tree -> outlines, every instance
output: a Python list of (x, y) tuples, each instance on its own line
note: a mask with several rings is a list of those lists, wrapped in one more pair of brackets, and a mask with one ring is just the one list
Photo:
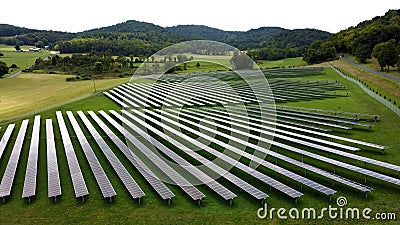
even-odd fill
[(21, 49), (19, 44), (17, 43), (15, 46), (16, 51), (20, 51)]
[(0, 57), (4, 56), (4, 53), (0, 52)]
[(373, 49), (372, 56), (376, 58), (379, 64), (380, 64), (381, 70), (383, 70), (383, 68), (387, 66), (387, 72), (389, 72), (390, 66), (394, 66), (398, 63), (399, 59), (399, 52), (396, 41), (397, 40), (393, 39), (392, 40), (385, 42), (377, 44)]
[(12, 64), (9, 68), (11, 69), (15, 69), (19, 67), (15, 64)]
[(232, 58), (230, 60), (231, 63), (234, 67), (234, 69), (239, 70), (248, 69), (252, 69), (253, 67), (254, 61), (249, 57), (245, 54), (237, 51), (234, 51)]
[(307, 48), (303, 58), (308, 64), (314, 64), (326, 61), (330, 61), (336, 59), (336, 50), (332, 41), (328, 41), (324, 42), (320, 41), (316, 41), (308, 48)]
[(45, 46), (43, 41), (39, 40), (39, 41), (35, 43), (35, 46), (39, 48), (44, 48), (44, 46)]
[(4, 76), (4, 75), (8, 73), (9, 69), (6, 64), (5, 62), (0, 61), (0, 78)]
[(97, 74), (102, 74), (103, 70), (103, 63), (101, 62), (95, 62), (95, 66), (94, 64), (95, 68), (95, 70)]
[(361, 44), (363, 45), (358, 45), (355, 50), (355, 53), (354, 53), (357, 59), (360, 63), (365, 63), (367, 59), (370, 59), (371, 57), (371, 46), (367, 44)]

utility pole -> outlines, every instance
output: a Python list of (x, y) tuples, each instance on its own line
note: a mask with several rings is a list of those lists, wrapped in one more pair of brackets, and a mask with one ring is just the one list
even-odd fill
[(93, 78), (92, 78), (94, 90), (94, 94), (95, 93), (97, 92), (95, 83), (95, 79)]

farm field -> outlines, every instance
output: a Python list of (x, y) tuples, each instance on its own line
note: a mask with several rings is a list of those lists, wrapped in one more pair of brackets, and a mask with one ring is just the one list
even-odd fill
[[(5, 55), (2, 57), (0, 57), (0, 61), (6, 62), (7, 66), (12, 66), (10, 65), (15, 64), (19, 67), (15, 69), (10, 69), (9, 74), (6, 74), (5, 77), (23, 69), (30, 65), (34, 64), (35, 60), (40, 57), (43, 58), (50, 55), (49, 51), (44, 50), (40, 52), (19, 52), (15, 50), (14, 46), (9, 46), (1, 44), (0, 45), (0, 51)], [(28, 50), (31, 46), (21, 46), (21, 50), (22, 49)]]
[[(256, 213), (261, 206), (260, 202), (222, 178), (217, 180), (239, 196), (234, 199), (232, 206), (204, 185), (198, 187), (207, 197), (201, 201), (200, 206), (175, 185), (166, 185), (176, 194), (170, 207), (166, 201), (161, 200), (155, 191), (118, 151), (114, 151), (146, 194), (141, 204), (131, 198), (114, 171), (109, 168), (107, 160), (95, 146), (95, 153), (106, 172), (117, 193), (112, 204), (103, 198), (83, 153), (75, 136), (71, 136), (82, 171), (90, 193), (85, 199), (85, 203), (75, 198), (58, 127), (55, 125), (55, 136), (62, 189), (62, 195), (57, 204), (47, 197), (46, 146), (42, 143), (39, 150), (38, 179), (37, 194), (31, 203), (21, 199), (22, 189), (29, 149), (29, 144), (24, 144), (17, 172), (12, 194), (1, 207), (0, 216), (6, 218), (5, 223), (39, 223), (46, 224), (79, 222), (85, 224), (99, 223), (138, 224), (152, 224), (156, 223), (173, 224), (219, 224), (223, 223), (246, 224), (266, 223), (281, 224), (281, 220), (258, 219)], [(377, 151), (369, 150), (361, 151), (356, 154), (399, 165), (400, 165), (400, 139), (393, 138), (393, 134), (400, 133), (400, 118), (368, 96), (356, 85), (342, 78), (329, 68), (324, 75), (308, 76), (292, 78), (293, 81), (337, 81), (346, 86), (350, 97), (344, 97), (284, 103), (279, 103), (278, 106), (287, 106), (326, 109), (330, 110), (374, 114), (381, 115), (381, 120), (375, 123), (372, 131), (360, 129), (353, 130), (348, 133), (335, 130), (333, 134), (388, 146), (389, 148), (383, 156)], [(301, 190), (305, 195), (300, 198), (298, 203), (276, 190), (270, 190), (265, 184), (238, 171), (233, 172), (269, 195), (266, 201), (269, 207), (301, 208), (312, 207), (319, 209), (331, 205), (336, 206), (336, 197), (345, 196), (348, 201), (348, 206), (362, 208), (369, 207), (376, 212), (393, 212), (400, 216), (399, 206), (397, 207), (398, 187), (373, 179), (368, 179), (368, 185), (375, 189), (366, 200), (363, 194), (340, 185), (334, 186), (338, 192), (330, 202), (327, 196), (319, 194), (307, 187)], [(86, 98), (41, 112), (42, 119), (51, 118), (56, 125), (55, 111), (61, 110), (66, 118), (65, 111), (71, 110), (76, 115), (76, 111), (118, 110), (122, 108), (101, 93), (97, 93)], [(62, 86), (75, 84), (65, 82), (65, 76), (46, 75), (49, 83), (54, 82), (55, 89), (74, 88)], [(362, 183), (365, 177), (338, 168), (337, 173)], [(82, 84), (82, 90), (76, 89), (76, 96), (89, 95), (94, 89), (90, 80), (86, 86)], [(0, 173), (3, 174), (7, 163), (6, 159), (10, 156), (12, 146), (8, 146), (0, 163)], [(351, 220), (331, 220), (327, 218), (320, 223), (327, 224), (336, 224), (351, 223)], [(25, 74), (18, 77), (33, 80), (32, 84), (40, 85), (34, 79), (39, 74)], [(288, 219), (284, 224), (309, 224), (308, 219), (300, 221)], [(306, 159), (311, 164), (332, 170), (330, 166), (322, 165), (318, 160)], [(378, 168), (371, 167), (375, 170), (391, 176), (397, 176), (394, 172)], [(119, 80), (102, 84), (96, 82), (98, 89), (113, 85)], [(299, 184), (283, 179), (278, 179), (300, 190)], [(31, 135), (33, 116), (28, 116), (31, 122), (27, 137)], [(91, 145), (96, 146), (86, 129), (85, 132)], [(41, 140), (45, 139), (44, 126), (41, 126)], [(380, 224), (375, 221), (361, 220), (367, 224)], [(19, 128), (22, 118), (13, 122)], [(27, 85), (18, 92), (26, 94)], [(3, 122), (0, 137), (7, 124)], [(308, 176), (318, 180), (319, 176), (314, 174)], [(63, 98), (61, 91), (55, 99)], [(111, 141), (106, 137), (106, 142), (112, 146)], [(40, 91), (34, 97), (40, 98)], [(395, 220), (387, 224), (396, 224)], [(11, 138), (15, 139), (17, 131)], [(72, 130), (71, 126), (67, 124), (68, 129)], [(325, 181), (324, 185), (332, 185)], [(295, 170), (300, 174), (302, 170)], [(342, 159), (338, 156), (333, 158)]]
[[(29, 113), (37, 112), (38, 111), (51, 106), (81, 98), (90, 95), (94, 92), (93, 82), (91, 80), (74, 82), (66, 82), (66, 78), (70, 75), (45, 74), (25, 73), (10, 79), (0, 79), (0, 86), (2, 87), (0, 91), (0, 106), (1, 110), (0, 115), (0, 121), (5, 121)], [(127, 78), (122, 78), (120, 79), (111, 79), (95, 80), (96, 89), (99, 90), (130, 80)]]

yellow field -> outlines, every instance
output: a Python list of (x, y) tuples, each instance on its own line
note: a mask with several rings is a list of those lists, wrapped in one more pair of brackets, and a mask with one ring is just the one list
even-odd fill
[[(10, 79), (6, 78), (0, 79), (0, 122), (18, 117), (24, 114), (35, 112), (45, 108), (90, 95), (94, 92), (93, 83), (91, 80), (87, 81), (67, 82), (64, 80), (71, 75), (40, 74), (26, 73)], [(111, 79), (97, 80), (95, 81), (97, 90), (102, 89), (124, 82), (129, 81), (129, 78), (121, 78), (119, 79)]]

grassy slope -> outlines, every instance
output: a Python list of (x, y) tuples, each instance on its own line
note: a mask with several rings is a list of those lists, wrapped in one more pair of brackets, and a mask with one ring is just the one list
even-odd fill
[[(12, 66), (10, 65), (15, 64), (20, 68), (14, 69), (10, 69), (9, 73), (4, 76), (10, 75), (25, 68), (30, 65), (34, 64), (35, 60), (40, 57), (45, 57), (49, 55), (49, 51), (44, 51), (36, 53), (37, 52), (20, 52), (16, 51), (14, 47), (1, 44), (0, 45), (0, 51), (5, 55), (2, 57), (0, 57), (0, 61), (6, 62), (7, 66)], [(21, 46), (21, 49), (27, 49), (31, 46)]]
[[(61, 200), (54, 205), (47, 197), (47, 183), (45, 145), (41, 144), (40, 149), (37, 198), (30, 204), (21, 199), (24, 172), (29, 148), (28, 141), (24, 146), (11, 198), (5, 205), (1, 205), (0, 218), (1, 223), (37, 223), (46, 224), (79, 222), (86, 224), (100, 223), (137, 224), (152, 224), (156, 223), (171, 224), (219, 224), (223, 223), (240, 224), (268, 223), (277, 224), (296, 224), (300, 223), (309, 224), (309, 220), (297, 221), (290, 220), (286, 221), (260, 221), (256, 216), (256, 211), (260, 206), (260, 202), (255, 200), (232, 185), (225, 181), (221, 182), (238, 195), (231, 207), (224, 201), (207, 188), (199, 187), (207, 196), (200, 207), (175, 186), (169, 186), (176, 195), (171, 206), (167, 206), (166, 202), (161, 201), (157, 195), (132, 166), (126, 166), (146, 193), (143, 203), (139, 206), (136, 201), (132, 201), (105, 159), (95, 146), (95, 151), (106, 170), (118, 194), (113, 205), (101, 198), (101, 194), (90, 171), (81, 149), (75, 148), (90, 192), (85, 205), (75, 199), (57, 125), (55, 130), (63, 192)], [(400, 165), (400, 157), (398, 153), (400, 146), (400, 140), (393, 138), (393, 134), (400, 134), (400, 119), (366, 95), (356, 86), (328, 70), (327, 76), (306, 77), (301, 79), (321, 79), (338, 80), (349, 88), (351, 97), (286, 104), (304, 107), (321, 108), (378, 114), (382, 115), (382, 121), (376, 124), (373, 132), (361, 131), (352, 131), (348, 137), (356, 138), (390, 146), (386, 155), (382, 156), (375, 151), (363, 151), (359, 154)], [(350, 207), (370, 207), (376, 212), (395, 212), (400, 216), (400, 211), (397, 188), (369, 178), (369, 184), (375, 189), (368, 199), (364, 199), (362, 194), (338, 185), (334, 186), (339, 192), (336, 197), (342, 195), (347, 197)], [(318, 209), (331, 205), (336, 206), (335, 201), (329, 202), (327, 197), (316, 193), (307, 188), (302, 189), (305, 194), (296, 206), (294, 201), (274, 190), (270, 191), (266, 185), (244, 176), (245, 179), (270, 195), (267, 201), (270, 207), (299, 207), (314, 207)], [(86, 99), (41, 113), (43, 122), (45, 118), (52, 118), (55, 124), (55, 110), (92, 110), (120, 108), (99, 93)], [(347, 172), (342, 169), (337, 169), (338, 173), (363, 183), (363, 176)], [(0, 173), (3, 174), (12, 146), (8, 146), (0, 164)], [(333, 223), (340, 224), (353, 222), (349, 220), (324, 220), (322, 224)], [(288, 182), (293, 187), (300, 190), (299, 185)], [(317, 175), (309, 174), (310, 178), (320, 179)], [(321, 180), (322, 184), (331, 185), (327, 180)], [(397, 176), (393, 172), (382, 170), (390, 175)], [(321, 164), (308, 159), (305, 160), (309, 163)], [(74, 146), (78, 146), (77, 140), (73, 137)], [(127, 161), (121, 157), (123, 164), (128, 165)], [(333, 166), (326, 166), (330, 171)], [(18, 127), (21, 121), (16, 121)], [(14, 139), (17, 132), (13, 132)], [(31, 123), (28, 131), (32, 129)]]
[(263, 60), (259, 60), (257, 63), (260, 68), (268, 68), (279, 67), (298, 66), (305, 66), (307, 63), (301, 58), (303, 57), (298, 57), (296, 58), (288, 58), (280, 60), (272, 61)]
[[(2, 87), (0, 90), (0, 122), (6, 120), (14, 118), (24, 114), (34, 112), (50, 106), (58, 104), (92, 94), (94, 90), (92, 81), (66, 82), (65, 79), (70, 76), (59, 75), (39, 74), (26, 73), (10, 79), (0, 79), (0, 86)], [(128, 78), (122, 79), (113, 79), (95, 80), (97, 90), (128, 80)]]
[(330, 63), (335, 66), (343, 69), (348, 72), (354, 77), (363, 81), (367, 83), (370, 87), (384, 96), (387, 96), (387, 99), (391, 98), (392, 100), (397, 102), (398, 105), (400, 105), (400, 83), (377, 75), (372, 74), (360, 69), (353, 66), (342, 60), (337, 60)]

